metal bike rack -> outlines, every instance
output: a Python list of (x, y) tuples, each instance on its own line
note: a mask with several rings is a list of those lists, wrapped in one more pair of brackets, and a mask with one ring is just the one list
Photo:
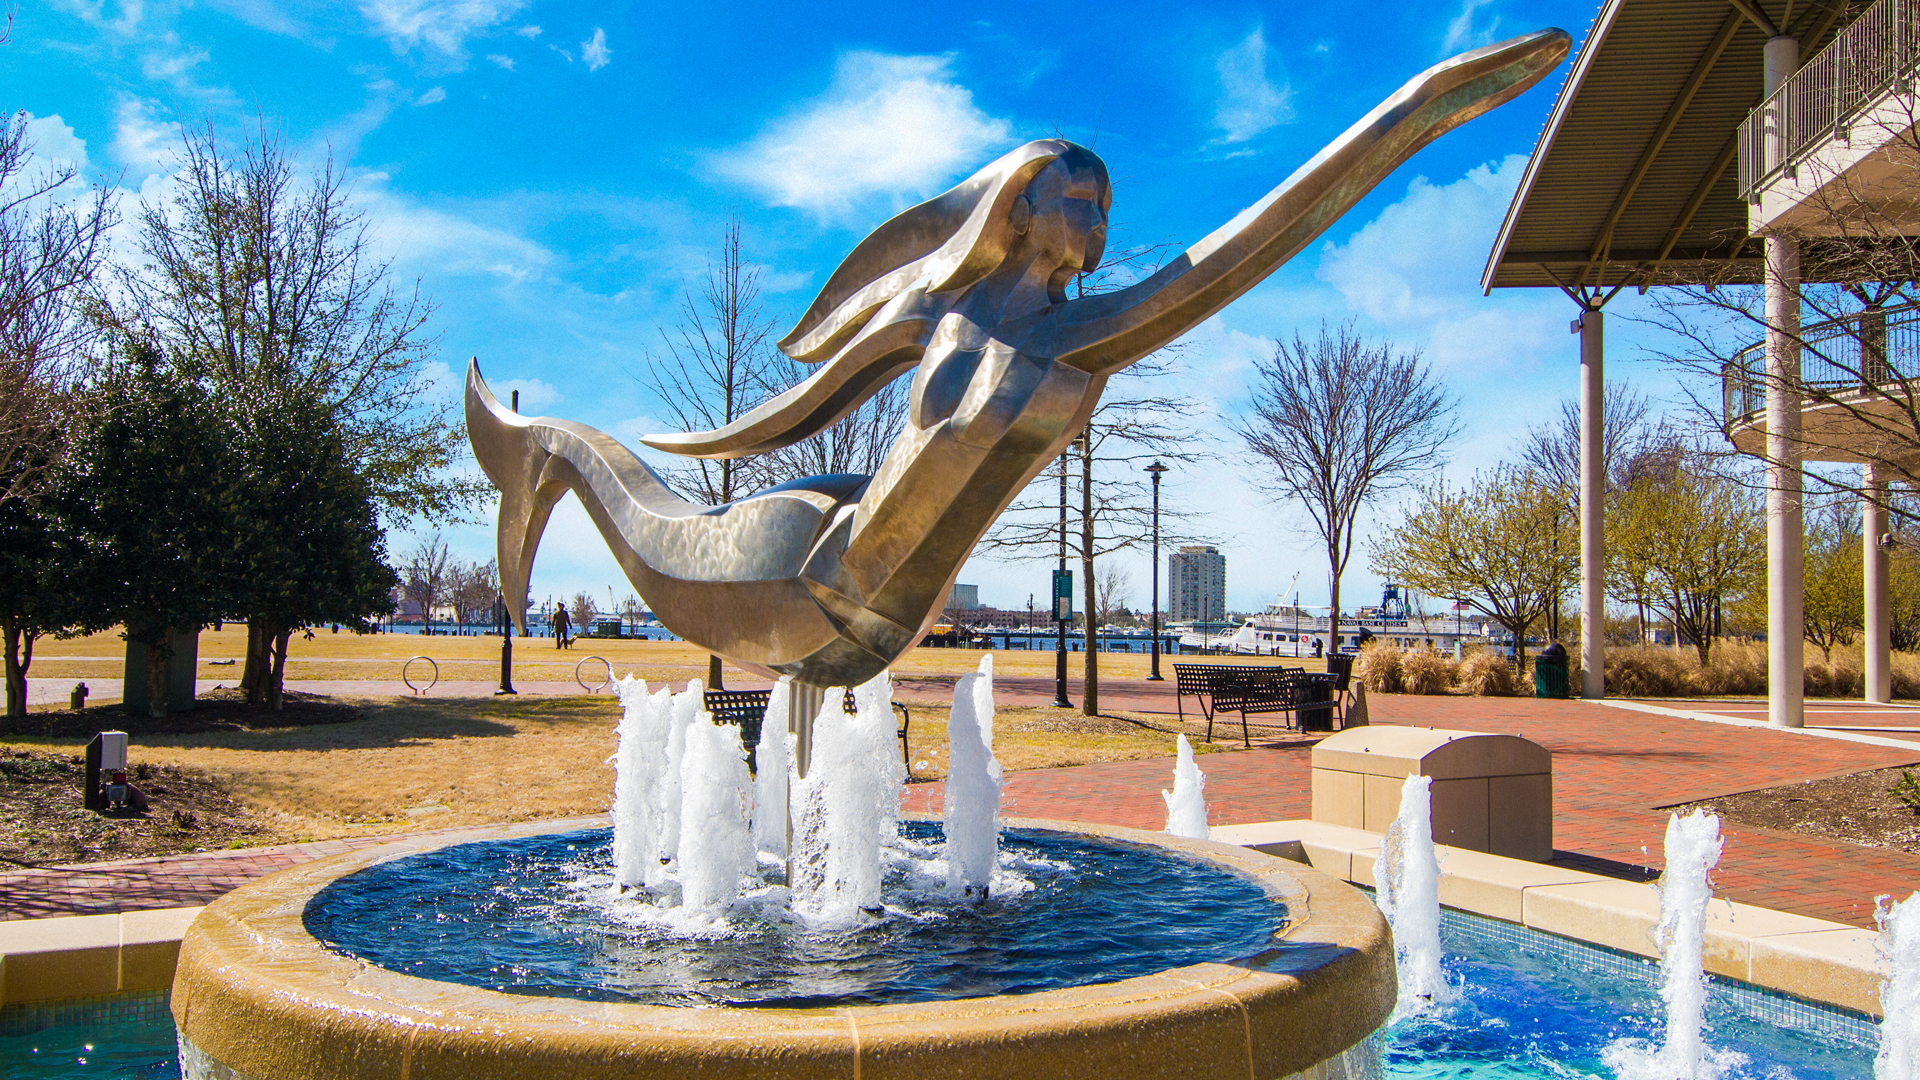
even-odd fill
[[(418, 696), (424, 696), (427, 691), (437, 684), (439, 676), (437, 664), (432, 658), (422, 655), (412, 657), (403, 663), (402, 680)], [(412, 683), (408, 674), (411, 664), (417, 661), (425, 661), (432, 667), (432, 680), (424, 687), (419, 687)]]
[[(594, 655), (581, 658), (576, 664), (574, 674), (577, 683), (590, 694), (594, 694), (610, 685), (612, 679), (611, 664), (603, 657)], [(591, 687), (580, 678), (580, 669), (586, 662), (597, 660), (606, 666), (606, 679)]]

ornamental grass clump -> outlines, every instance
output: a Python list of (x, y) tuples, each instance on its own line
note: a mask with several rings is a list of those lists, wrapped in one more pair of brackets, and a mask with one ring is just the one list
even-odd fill
[(1385, 642), (1375, 641), (1362, 648), (1355, 663), (1355, 673), (1370, 693), (1403, 693), (1403, 662), (1406, 654), (1399, 647)]
[(1517, 692), (1518, 682), (1512, 663), (1506, 658), (1486, 650), (1476, 650), (1464, 658), (1459, 667), (1457, 684), (1460, 689), (1477, 696), (1512, 696)]
[(1429, 647), (1407, 651), (1400, 661), (1402, 691), (1411, 694), (1436, 695), (1447, 693), (1457, 680), (1460, 665), (1448, 655)]

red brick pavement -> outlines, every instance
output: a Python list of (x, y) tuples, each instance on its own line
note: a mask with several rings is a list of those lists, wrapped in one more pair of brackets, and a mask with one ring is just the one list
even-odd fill
[[(1524, 735), (1555, 754), (1556, 861), (1626, 877), (1660, 865), (1667, 805), (1720, 794), (1920, 761), (1920, 746), (1912, 752), (1811, 736), (1660, 716), (1569, 701), (1381, 696), (1370, 701), (1373, 721)], [(1722, 896), (1867, 927), (1876, 895), (1920, 889), (1920, 856), (1787, 833), (1730, 825), (1718, 880)], [(391, 838), (367, 839), (0, 875), (0, 919), (203, 903), (231, 886), (294, 862)], [(1009, 776), (1005, 794), (1008, 814), (1159, 828), (1166, 818), (1159, 792), (1172, 781), (1167, 759), (1020, 772)], [(1213, 821), (1221, 824), (1305, 817), (1309, 811), (1310, 746), (1298, 739), (1201, 757)], [(1171, 686), (1141, 687), (1105, 687), (1102, 703), (1170, 703)], [(939, 809), (940, 784), (912, 785), (903, 800), (908, 810)], [(1007, 704), (1040, 692), (1021, 683), (1040, 682), (1051, 701), (1050, 680), (1001, 680), (996, 687)]]

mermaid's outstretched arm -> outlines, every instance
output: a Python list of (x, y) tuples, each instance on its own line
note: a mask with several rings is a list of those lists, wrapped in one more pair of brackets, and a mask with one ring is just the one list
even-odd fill
[(1518, 96), (1556, 67), (1569, 51), (1571, 39), (1563, 30), (1549, 29), (1455, 56), (1414, 78), (1263, 198), (1149, 278), (1129, 288), (1061, 304), (1028, 340), (1028, 347), (1092, 374), (1107, 374), (1123, 368), (1180, 336), (1256, 285), (1324, 231), (1413, 153), (1445, 132)]

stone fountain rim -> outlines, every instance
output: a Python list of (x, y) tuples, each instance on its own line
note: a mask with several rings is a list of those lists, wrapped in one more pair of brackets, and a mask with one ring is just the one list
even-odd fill
[(373, 864), (450, 846), (579, 830), (581, 820), (485, 827), (410, 838), (294, 866), (224, 895), (199, 914), (184, 936), (171, 999), (190, 1073), (253, 1080), (442, 1074), (445, 1063), (458, 1062), (455, 1075), (521, 1080), (529, 1075), (630, 1076), (641, 1062), (666, 1073), (726, 1077), (777, 1068), (782, 1076), (991, 1076), (1030, 1080), (1037, 1054), (1050, 1055), (1055, 1074), (1156, 1077), (1193, 1072), (1266, 1080), (1302, 1073), (1364, 1040), (1384, 1023), (1394, 1006), (1396, 982), (1389, 932), (1375, 905), (1351, 886), (1297, 863), (1236, 846), (1105, 825), (1009, 818), (1008, 827), (1049, 830), (1170, 849), (1239, 872), (1288, 904), (1288, 924), (1274, 936), (1288, 946), (1227, 962), (1201, 963), (1108, 983), (969, 999), (813, 1007), (688, 1007), (511, 994), (401, 974), (333, 953), (305, 931), (306, 902), (333, 881)]

